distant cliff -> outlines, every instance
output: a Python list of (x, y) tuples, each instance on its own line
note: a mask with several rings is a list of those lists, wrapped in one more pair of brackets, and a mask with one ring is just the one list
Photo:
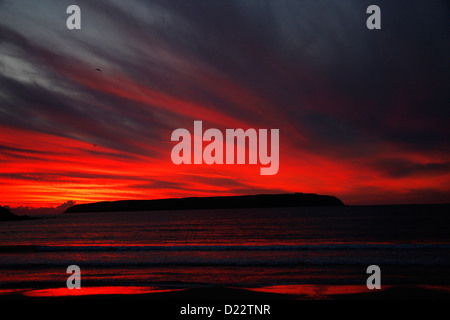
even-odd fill
[(0, 221), (8, 221), (27, 220), (33, 220), (38, 218), (27, 216), (18, 216), (10, 212), (11, 211), (7, 209), (0, 206)]
[(185, 210), (210, 209), (247, 208), (289, 207), (314, 206), (343, 206), (343, 202), (334, 196), (311, 194), (295, 193), (293, 194), (261, 195), (231, 196), (178, 198), (151, 200), (125, 200), (109, 202), (101, 202), (86, 204), (75, 205), (67, 209), (64, 213), (97, 212), (139, 211)]

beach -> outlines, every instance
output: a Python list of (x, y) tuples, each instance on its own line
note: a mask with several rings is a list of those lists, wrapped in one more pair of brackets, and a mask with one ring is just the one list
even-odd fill
[[(450, 250), (448, 206), (390, 206), (269, 208), (251, 209), (94, 213), (74, 213), (36, 220), (3, 222), (0, 226), (0, 300), (65, 300), (69, 299), (90, 300), (118, 299), (129, 300), (251, 300), (288, 301), (311, 300), (366, 300), (449, 299), (450, 277), (447, 270), (450, 264)], [(375, 264), (381, 268), (381, 290), (369, 290), (365, 284), (369, 276), (366, 268)], [(66, 283), (70, 275), (65, 271), (69, 265), (78, 265), (81, 271), (81, 289), (67, 290)]]
[[(396, 287), (391, 287), (375, 291), (363, 290), (349, 291), (344, 288), (335, 288), (328, 286), (316, 286), (317, 291), (328, 292), (330, 294), (311, 294), (311, 285), (304, 293), (300, 290), (296, 293), (283, 293), (263, 292), (258, 289), (212, 288), (169, 290), (154, 290), (150, 293), (130, 293), (130, 290), (119, 287), (117, 289), (100, 287), (93, 290), (86, 290), (86, 292), (69, 292), (66, 288), (41, 291), (37, 290), (12, 290), (9, 292), (2, 292), (1, 300), (31, 300), (36, 301), (97, 300), (149, 300), (158, 301), (162, 300), (169, 301), (224, 301), (228, 303), (235, 303), (245, 301), (279, 301), (334, 300), (446, 300), (450, 299), (450, 287), (430, 287), (424, 286), (414, 287), (410, 286)], [(145, 288), (133, 289), (137, 291), (152, 291)]]

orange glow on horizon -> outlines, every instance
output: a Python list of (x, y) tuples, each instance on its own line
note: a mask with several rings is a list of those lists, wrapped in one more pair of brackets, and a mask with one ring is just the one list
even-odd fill
[[(329, 299), (333, 295), (357, 294), (371, 292), (365, 285), (313, 285), (307, 284), (305, 285), (285, 285), (273, 286), (257, 288), (249, 288), (248, 290), (259, 292), (272, 293), (294, 295), (305, 297), (309, 299)], [(390, 288), (390, 286), (383, 286), (381, 290), (385, 290)]]
[[(280, 164), (278, 173), (273, 176), (262, 176), (258, 173), (262, 165), (174, 165), (170, 158), (171, 150), (176, 143), (170, 141), (171, 130), (163, 130), (157, 134), (161, 136), (157, 143), (147, 143), (145, 137), (141, 139), (129, 139), (120, 143), (140, 150), (139, 154), (119, 150), (111, 146), (92, 145), (88, 138), (71, 138), (54, 134), (4, 126), (0, 126), (0, 161), (2, 165), (0, 169), (0, 204), (12, 207), (56, 207), (68, 201), (82, 203), (131, 199), (150, 199), (199, 196), (300, 192), (335, 195), (347, 204), (419, 203), (423, 201), (434, 202), (424, 197), (416, 200), (414, 190), (437, 189), (444, 193), (450, 191), (450, 173), (430, 176), (418, 175), (399, 177), (389, 176), (370, 165), (370, 161), (386, 158), (411, 159), (418, 163), (446, 163), (445, 155), (437, 153), (424, 154), (399, 150), (395, 145), (385, 145), (382, 152), (376, 156), (347, 159), (306, 150), (297, 145), (306, 141), (304, 136), (283, 119), (277, 119), (284, 125), (280, 128)], [(118, 98), (139, 102), (149, 107), (195, 119), (204, 120), (204, 130), (216, 126), (220, 128), (259, 128), (257, 123), (246, 123), (195, 101), (184, 101), (150, 89), (118, 72), (110, 71), (108, 78), (97, 74), (89, 78), (82, 74), (81, 68), (54, 66), (58, 70), (81, 85)], [(236, 103), (242, 98), (244, 102), (263, 103), (254, 95), (222, 79), (208, 75), (203, 75), (212, 83), (220, 84), (221, 88), (216, 90)], [(278, 117), (275, 110), (271, 110), (274, 119)]]
[(366, 201), (361, 190), (366, 190), (375, 197), (379, 194), (400, 193), (408, 189), (439, 187), (443, 190), (449, 190), (449, 175), (429, 177), (421, 176), (395, 178), (382, 175), (378, 172), (365, 168), (363, 163), (356, 163), (323, 157), (298, 150), (292, 146), (280, 144), (280, 168), (278, 174), (271, 176), (260, 176), (259, 171), (261, 165), (174, 165), (169, 158), (173, 143), (165, 143), (157, 152), (158, 157), (138, 156), (100, 146), (96, 147), (83, 141), (47, 134), (1, 127), (0, 144), (9, 148), (0, 155), (0, 160), (3, 164), (0, 170), (0, 191), (1, 205), (39, 207), (54, 207), (71, 200), (81, 203), (130, 199), (149, 199), (196, 196), (233, 195), (263, 193), (300, 192), (336, 195), (347, 204), (357, 204)]
[(29, 297), (67, 297), (74, 296), (117, 295), (134, 295), (138, 294), (159, 293), (166, 292), (181, 291), (178, 289), (163, 289), (152, 287), (123, 286), (122, 286), (106, 286), (102, 287), (83, 287), (79, 289), (58, 288), (48, 289), (42, 289), (26, 291), (22, 294)]

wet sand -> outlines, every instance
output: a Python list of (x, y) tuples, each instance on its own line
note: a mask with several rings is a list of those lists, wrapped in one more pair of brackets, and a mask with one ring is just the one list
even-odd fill
[(281, 301), (310, 300), (443, 300), (450, 300), (450, 291), (447, 287), (440, 288), (424, 286), (403, 286), (389, 287), (382, 290), (376, 290), (364, 292), (358, 291), (349, 292), (348, 290), (344, 292), (340, 292), (331, 286), (322, 286), (315, 286), (320, 292), (328, 292), (331, 294), (312, 295), (308, 292), (302, 294), (301, 292), (279, 293), (281, 292), (257, 291), (260, 289), (222, 288), (200, 288), (173, 290), (153, 290), (153, 292), (135, 293), (122, 293), (118, 290), (110, 294), (91, 294), (87, 292), (83, 294), (63, 295), (49, 295), (30, 294), (30, 292), (39, 292), (39, 290), (15, 290), (5, 291), (0, 296), (0, 300), (34, 300), (38, 301), (51, 300), (153, 300), (176, 301)]

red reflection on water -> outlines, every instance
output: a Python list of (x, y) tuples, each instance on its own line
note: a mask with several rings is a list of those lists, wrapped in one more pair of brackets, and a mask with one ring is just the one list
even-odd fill
[[(325, 299), (332, 295), (338, 295), (353, 294), (371, 292), (365, 285), (281, 285), (277, 286), (273, 286), (257, 288), (249, 288), (248, 290), (259, 292), (264, 292), (295, 295), (302, 296), (313, 299)], [(386, 289), (389, 287), (384, 285), (382, 289)]]
[(101, 287), (83, 287), (79, 289), (57, 288), (45, 289), (33, 290), (22, 293), (26, 296), (31, 297), (54, 297), (77, 296), (100, 295), (126, 295), (137, 294), (158, 293), (165, 292), (178, 291), (181, 289), (162, 289), (154, 287), (121, 286), (105, 286)]
[(442, 291), (450, 293), (450, 286), (440, 285), (419, 285), (418, 287), (424, 288), (430, 290), (438, 291)]
[(21, 289), (0, 289), (0, 295), (18, 294), (22, 293), (25, 290)]

